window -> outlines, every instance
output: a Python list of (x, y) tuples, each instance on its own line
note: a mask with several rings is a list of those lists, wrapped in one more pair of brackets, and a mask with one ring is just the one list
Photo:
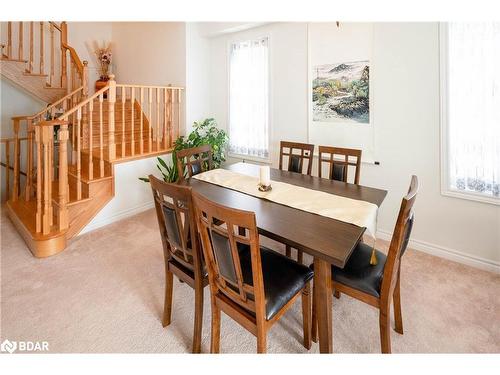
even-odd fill
[(230, 47), (229, 121), (230, 153), (265, 159), (269, 158), (269, 78), (268, 37), (258, 39), (232, 43)]
[(440, 28), (441, 50), (441, 77), (442, 83), (441, 96), (442, 106), (441, 111), (442, 141), (442, 194), (500, 204), (500, 23), (443, 23)]

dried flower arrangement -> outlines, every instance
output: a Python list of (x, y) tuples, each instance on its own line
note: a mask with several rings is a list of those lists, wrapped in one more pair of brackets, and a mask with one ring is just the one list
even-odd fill
[(112, 61), (111, 43), (104, 43), (103, 46), (99, 46), (96, 42), (96, 47), (94, 51), (97, 58), (97, 60), (100, 65), (100, 79), (106, 82), (109, 78), (109, 68)]

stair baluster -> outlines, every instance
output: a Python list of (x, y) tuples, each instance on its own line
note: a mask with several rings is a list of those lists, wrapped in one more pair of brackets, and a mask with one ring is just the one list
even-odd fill
[(141, 108), (140, 121), (140, 153), (143, 154), (144, 150), (143, 130), (144, 124), (143, 118), (144, 114), (143, 115), (144, 101), (144, 89), (142, 86), (140, 89), (140, 104)]
[(163, 141), (163, 148), (166, 149), (168, 148), (167, 139), (167, 126), (168, 122), (167, 118), (168, 104), (168, 100), (167, 96), (168, 91), (166, 88), (162, 90), (163, 94), (163, 125), (164, 123), (163, 130), (163, 137), (162, 135)]
[(29, 40), (30, 44), (29, 57), (29, 61), (27, 71), (28, 73), (32, 73), (33, 71), (34, 57), (34, 23), (32, 20), (30, 23), (30, 29)]
[[(82, 200), (82, 192), (81, 169), (81, 125), (82, 113), (81, 108), (78, 108), (76, 118), (76, 167), (77, 181), (76, 185), (77, 191), (77, 200)], [(75, 124), (72, 125), (75, 126)]]
[(49, 86), (53, 86), (55, 70), (55, 58), (54, 37), (54, 26), (51, 22), (50, 25), (50, 69), (49, 82)]
[(120, 91), (121, 93), (121, 98), (122, 108), (121, 112), (122, 120), (122, 125), (121, 144), (121, 157), (125, 157), (126, 153), (126, 149), (125, 128), (125, 114), (126, 94), (126, 88), (122, 87)]
[(6, 167), (5, 165), (6, 170), (5, 175), (6, 188), (5, 189), (6, 199), (9, 199), (10, 193), (10, 142), (6, 140), (5, 145), (5, 161)]
[(89, 139), (88, 143), (89, 147), (89, 161), (88, 170), (89, 180), (93, 180), (93, 105), (94, 101), (92, 100), (90, 101), (89, 102), (89, 117), (88, 115), (89, 121), (89, 131), (88, 133)]
[(116, 156), (115, 130), (115, 113), (114, 113), (116, 98), (116, 83), (114, 79), (114, 75), (112, 73), (109, 77), (108, 86), (109, 88), (107, 96), (108, 106), (108, 155), (109, 161), (115, 160)]
[(40, 51), (39, 70), (40, 75), (44, 74), (44, 22), (40, 22), (40, 46), (39, 44)]
[(19, 22), (19, 28), (18, 35), (19, 39), (18, 54), (18, 58), (20, 61), (23, 60), (23, 44), (24, 40), (23, 31), (23, 22)]
[(177, 91), (177, 126), (174, 126), (173, 129), (173, 134), (174, 140), (177, 139), (180, 130), (181, 118), (181, 91), (179, 88)]
[(150, 154), (152, 152), (153, 134), (153, 128), (152, 123), (153, 125), (152, 116), (152, 89), (150, 86), (148, 89), (148, 94), (149, 110), (148, 114), (149, 124), (149, 135), (148, 144)]
[(20, 165), (20, 146), (19, 135), (20, 127), (19, 118), (14, 121), (14, 164), (13, 183), (12, 196), (11, 198), (13, 202), (17, 201), (19, 193), (20, 175), (19, 176), (20, 169), (19, 171)]
[(27, 139), (28, 137), (27, 146), (27, 169), (25, 193), (25, 200), (28, 201), (31, 199), (31, 193), (33, 173), (33, 137), (34, 131), (32, 127), (32, 120), (27, 118)]
[(7, 33), (8, 37), (7, 48), (7, 56), (10, 60), (12, 57), (12, 22), (9, 21), (8, 24), (8, 29)]
[(136, 88), (132, 87), (130, 88), (131, 92), (131, 156), (135, 156), (135, 131), (134, 127), (135, 117), (135, 108), (134, 110), (135, 102), (135, 89)]
[(160, 107), (159, 88), (156, 88), (156, 130), (156, 151), (159, 151), (160, 149)]
[(58, 202), (59, 206), (58, 211), (58, 218), (59, 230), (65, 230), (69, 227), (67, 205), (69, 198), (68, 172), (67, 157), (67, 144), (69, 137), (67, 123), (62, 123), (58, 132), (59, 150), (59, 190)]

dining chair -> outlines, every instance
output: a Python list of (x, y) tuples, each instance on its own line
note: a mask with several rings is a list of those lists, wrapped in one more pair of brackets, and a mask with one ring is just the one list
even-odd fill
[[(288, 155), (288, 161), (287, 165), (286, 170), (293, 172), (304, 174), (311, 175), (312, 171), (314, 145), (312, 144), (300, 143), (296, 142), (280, 141), (280, 152), (279, 169), (283, 171), (284, 157)], [(306, 173), (303, 172), (304, 166), (304, 160), (307, 164)]]
[[(211, 201), (199, 193), (193, 192), (196, 216), (210, 283), (212, 319), (211, 332), (211, 353), (218, 353), (220, 349), (221, 310), (257, 337), (257, 353), (266, 353), (267, 332), (293, 304), (298, 297), (302, 297), (303, 333), (303, 345), (309, 350), (311, 346), (311, 306), (310, 281), (313, 277), (312, 270), (278, 253), (259, 245), (259, 236), (256, 225), (255, 213), (226, 207)], [(222, 225), (216, 224), (216, 220), (225, 223)], [(242, 233), (239, 228), (245, 229)]]
[[(352, 253), (347, 263), (343, 269), (332, 266), (332, 290), (343, 293), (379, 309), (379, 324), (382, 353), (391, 353), (390, 334), (390, 310), (391, 298), (394, 302), (395, 332), (403, 334), (403, 325), (401, 307), (400, 285), (401, 259), (405, 252), (410, 238), (414, 220), (413, 206), (418, 192), (418, 180), (416, 176), (412, 176), (410, 187), (407, 195), (403, 198), (387, 256), (376, 249), (377, 262), (374, 266), (370, 263), (372, 247), (360, 242)], [(312, 331), (313, 341), (317, 340), (316, 302), (313, 298), (313, 324)]]
[(329, 164), (328, 169), (328, 174), (327, 178), (347, 183), (349, 166), (355, 166), (354, 184), (358, 185), (360, 176), (362, 150), (325, 146), (319, 146), (318, 172), (318, 176), (322, 178), (322, 168), (325, 163)]
[[(285, 156), (288, 156), (288, 161), (286, 170), (289, 171), (303, 174), (304, 161), (307, 162), (306, 174), (310, 176), (312, 174), (313, 156), (315, 146), (312, 144), (284, 141), (280, 141), (280, 152), (279, 169), (283, 171), (284, 160)], [(297, 261), (302, 264), (303, 260), (303, 253), (299, 250), (297, 250)], [(286, 256), (291, 258), (291, 247), (286, 244)]]
[(213, 167), (212, 150), (210, 145), (203, 145), (197, 147), (185, 149), (177, 151), (177, 164), (180, 181), (184, 180), (186, 173), (188, 178), (199, 173), (212, 169)]
[(203, 294), (204, 288), (208, 283), (208, 276), (203, 263), (202, 252), (196, 227), (196, 223), (190, 187), (167, 183), (158, 179), (150, 174), (149, 179), (151, 185), (164, 252), (166, 280), (164, 309), (162, 321), (163, 327), (169, 326), (171, 322), (173, 295), (173, 274), (195, 290), (195, 308), (193, 342), (192, 353), (199, 353), (201, 349), (201, 342), (203, 311)]

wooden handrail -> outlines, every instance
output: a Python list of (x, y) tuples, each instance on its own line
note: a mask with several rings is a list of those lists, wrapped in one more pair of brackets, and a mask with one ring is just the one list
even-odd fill
[(116, 87), (122, 88), (123, 87), (130, 88), (128, 87), (137, 88), (143, 88), (150, 89), (148, 88), (155, 89), (164, 89), (181, 90), (185, 90), (185, 88), (183, 87), (165, 85), (161, 86), (153, 85), (148, 85), (130, 84), (116, 84)]
[(69, 117), (69, 115), (70, 115), (77, 112), (77, 110), (81, 108), (90, 102), (96, 99), (102, 94), (109, 90), (109, 86), (106, 86), (101, 89), (94, 93), (94, 94), (70, 109), (58, 117), (58, 119), (65, 119)]
[(44, 120), (39, 123), (38, 126), (43, 127), (59, 125), (68, 125), (69, 123), (68, 121), (57, 119), (53, 120)]
[[(0, 166), (7, 168), (9, 168), (9, 169), (14, 171), (14, 167), (9, 165), (10, 166), (6, 166), (8, 165), (2, 162), (0, 162)], [(19, 171), (20, 175), (26, 176), (26, 172), (22, 171)]]
[(62, 44), (65, 49), (69, 51), (71, 59), (72, 59), (76, 66), (80, 74), (84, 73), (83, 72), (83, 64), (79, 57), (74, 48), (64, 43)]
[[(0, 143), (3, 143), (12, 142), (16, 140), (16, 138), (0, 138)], [(21, 137), (20, 136), (19, 141), (23, 141), (29, 139), (26, 137)]]
[(49, 21), (49, 24), (53, 25), (57, 30), (61, 32), (62, 31), (61, 26), (56, 23), (57, 22)]
[(83, 86), (80, 86), (80, 87), (74, 90), (60, 99), (50, 105), (39, 112), (33, 115), (29, 116), (16, 116), (12, 117), (12, 120), (17, 120), (15, 119), (22, 120), (31, 120), (44, 115), (51, 110), (56, 107), (63, 102), (68, 99), (72, 96), (83, 90)]

